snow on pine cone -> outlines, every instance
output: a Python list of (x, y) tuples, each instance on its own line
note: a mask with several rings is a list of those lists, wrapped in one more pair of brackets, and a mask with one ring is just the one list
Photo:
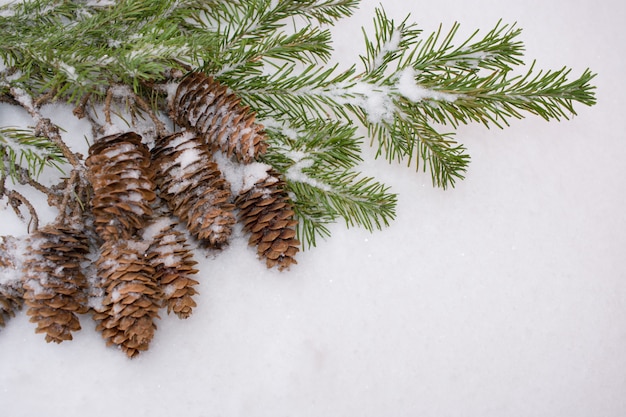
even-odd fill
[(296, 228), (297, 223), (292, 203), (285, 189), (285, 183), (280, 178), (280, 174), (271, 169), (269, 169), (265, 178), (261, 178), (250, 188), (242, 192), (235, 201), (244, 230), (250, 233), (249, 244), (257, 246), (257, 252), (259, 256), (266, 259), (268, 269), (277, 265), (280, 270), (287, 268), (293, 263), (297, 263), (294, 258), (299, 249), (300, 242), (296, 238)]
[(156, 197), (155, 192), (154, 173), (151, 167), (150, 153), (146, 145), (141, 142), (141, 135), (131, 132), (101, 137), (89, 148), (89, 156), (85, 162), (88, 169), (88, 176), (94, 191), (92, 202), (92, 210), (96, 231), (102, 239), (107, 240), (121, 238), (128, 238), (144, 226), (152, 214), (152, 209), (150, 204)]
[(0, 327), (4, 327), (8, 319), (15, 316), (15, 311), (20, 310), (23, 302), (23, 291), (21, 269), (21, 263), (16, 255), (17, 249), (17, 242), (15, 238), (11, 236), (0, 236)]
[(162, 291), (163, 302), (167, 309), (168, 314), (172, 312), (182, 319), (188, 318), (196, 304), (193, 297), (197, 292), (194, 287), (200, 283), (190, 277), (198, 272), (194, 267), (197, 263), (193, 258), (193, 254), (187, 243), (186, 235), (177, 228), (177, 224), (172, 222), (168, 217), (157, 220), (145, 230), (142, 237), (146, 241), (151, 243), (147, 251), (147, 256), (152, 266), (155, 270), (155, 277)]
[(60, 224), (50, 224), (35, 232), (29, 237), (27, 250), (23, 264), (24, 268), (23, 284), (24, 290), (24, 301), (27, 307), (27, 315), (31, 316), (30, 321), (37, 324), (36, 333), (45, 333), (47, 342), (61, 343), (66, 340), (72, 340), (72, 333), (81, 329), (77, 314), (82, 314), (88, 311), (86, 291), (87, 282), (80, 265), (86, 261), (89, 250), (87, 239), (83, 233), (72, 227)]
[(170, 106), (171, 116), (179, 125), (194, 129), (211, 146), (214, 151), (218, 149), (230, 157), (234, 156), (239, 162), (250, 163), (265, 152), (267, 147), (266, 138), (262, 125), (255, 123), (256, 114), (240, 103), (241, 99), (234, 94), (229, 92), (228, 88), (211, 77), (199, 72), (195, 72), (183, 79), (178, 86)]
[(144, 242), (136, 239), (107, 241), (102, 245), (100, 256), (96, 262), (97, 273), (100, 277), (104, 295), (101, 306), (94, 307), (95, 312), (93, 318), (97, 323), (96, 330), (100, 331), (108, 346), (113, 345), (119, 346), (131, 359), (142, 351), (147, 350), (156, 330), (156, 325), (154, 321), (157, 317), (161, 302), (161, 294), (155, 278), (155, 271), (144, 255), (147, 248)]
[(233, 211), (234, 207), (231, 201), (231, 194), (229, 185), (222, 176), (207, 147), (202, 140), (190, 132), (179, 132), (167, 136), (158, 138), (152, 151), (153, 160), (157, 175), (156, 179), (160, 194), (174, 214), (184, 221), (189, 232), (207, 246), (218, 248), (226, 243), (231, 234), (233, 225), (236, 221)]

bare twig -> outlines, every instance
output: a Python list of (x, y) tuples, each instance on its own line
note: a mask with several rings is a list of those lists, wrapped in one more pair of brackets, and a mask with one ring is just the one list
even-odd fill
[(80, 177), (80, 172), (74, 168), (71, 173), (70, 177), (67, 181), (65, 189), (63, 193), (63, 199), (59, 207), (59, 215), (58, 220), (60, 221), (64, 218), (67, 213), (67, 208), (69, 204), (70, 200), (70, 196), (75, 193), (75, 188), (76, 184)]
[(24, 204), (27, 208), (32, 219), (28, 222), (27, 227), (29, 234), (31, 230), (31, 223), (33, 226), (33, 231), (38, 229), (39, 225), (39, 219), (37, 213), (35, 209), (28, 199), (18, 192), (14, 190), (11, 190), (6, 194), (9, 199), (9, 202), (16, 214), (21, 220), (25, 221), (25, 219), (19, 208), (20, 204)]
[(57, 202), (59, 196), (50, 188), (45, 186), (32, 178), (29, 173), (26, 169), (20, 166), (15, 166), (16, 171), (20, 174), (17, 177), (18, 182), (23, 185), (29, 185), (39, 191), (48, 196), (48, 202)]
[(91, 96), (91, 93), (86, 93), (81, 99), (78, 105), (74, 108), (72, 113), (79, 119), (85, 118), (86, 112), (85, 108)]
[(58, 146), (69, 163), (74, 167), (80, 167), (80, 161), (76, 154), (74, 154), (64, 142), (59, 132), (59, 128), (51, 122), (51, 120), (42, 116), (39, 110), (34, 104), (30, 95), (25, 91), (16, 87), (11, 87), (10, 92), (14, 98), (31, 116), (36, 123), (35, 134), (39, 136), (45, 136)]
[(158, 117), (154, 111), (148, 103), (142, 98), (138, 95), (134, 93), (134, 99), (137, 104), (143, 111), (147, 113), (155, 125), (159, 136), (166, 136), (169, 132), (165, 124)]
[(56, 91), (57, 90), (53, 89), (46, 93), (41, 95), (40, 97), (35, 100), (34, 105), (35, 108), (39, 108), (44, 104), (45, 104), (54, 98), (56, 94)]
[(108, 126), (112, 123), (111, 118), (111, 107), (113, 96), (113, 90), (112, 88), (108, 88), (107, 90), (104, 107), (105, 122)]

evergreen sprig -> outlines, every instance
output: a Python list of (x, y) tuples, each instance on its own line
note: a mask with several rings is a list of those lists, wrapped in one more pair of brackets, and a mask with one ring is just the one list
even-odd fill
[[(525, 70), (520, 28), (500, 22), (484, 34), (478, 31), (459, 41), (459, 23), (427, 35), (407, 18), (396, 23), (382, 8), (376, 9), (372, 32), (364, 30), (364, 51), (359, 65), (328, 64), (333, 54), (328, 26), (354, 13), (359, 0), (121, 0), (117, 1), (25, 0), (0, 7), (3, 41), (0, 45), (0, 99), (20, 105), (10, 94), (16, 87), (33, 98), (44, 95), (76, 105), (79, 116), (86, 105), (107, 107), (107, 100), (125, 100), (118, 87), (125, 86), (135, 97), (126, 101), (133, 116), (153, 112), (151, 119), (159, 125), (158, 113), (167, 114), (166, 93), (178, 74), (200, 70), (215, 77), (255, 111), (265, 126), (271, 145), (263, 160), (284, 174), (300, 220), (300, 236), (313, 246), (318, 238), (329, 234), (328, 224), (338, 219), (370, 229), (381, 228), (394, 218), (396, 197), (386, 186), (358, 172), (362, 142), (356, 126), (363, 125), (378, 156), (429, 171), (434, 184), (446, 189), (464, 176), (471, 157), (453, 133), (459, 125), (473, 122), (505, 128), (511, 120), (533, 114), (548, 120), (567, 119), (576, 114), (575, 104), (594, 105), (593, 73), (589, 70), (572, 79), (571, 69), (537, 70), (534, 62)], [(55, 152), (41, 135), (29, 143), (25, 132), (4, 130), (1, 150), (4, 154), (2, 170), (6, 173), (20, 157), (34, 174), (45, 164), (56, 163)], [(8, 144), (18, 143), (38, 149), (29, 155)]]
[(317, 237), (325, 237), (330, 234), (327, 225), (336, 222), (338, 218), (342, 218), (348, 226), (361, 226), (370, 231), (386, 226), (395, 216), (396, 195), (390, 192), (388, 187), (372, 178), (360, 175), (355, 169), (362, 160), (360, 156), (361, 140), (355, 136), (356, 127), (336, 122), (328, 123), (316, 121), (299, 130), (282, 126), (278, 129), (271, 120), (266, 122), (272, 151), (263, 158), (285, 176), (295, 204), (295, 208), (300, 221), (298, 232), (302, 240), (312, 246), (316, 245)]
[(46, 166), (55, 168), (62, 172), (62, 166), (66, 161), (60, 149), (46, 137), (42, 136), (37, 136), (33, 131), (22, 128), (10, 127), (0, 127), (0, 172), (10, 177), (14, 182), (18, 182), (21, 177), (21, 172), (20, 167), (26, 169), (29, 174), (35, 178), (38, 177)]

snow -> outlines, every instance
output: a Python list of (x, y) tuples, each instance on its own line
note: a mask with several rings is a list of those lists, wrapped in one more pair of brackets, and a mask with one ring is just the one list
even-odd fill
[(216, 162), (223, 176), (231, 184), (231, 192), (235, 196), (252, 188), (258, 182), (268, 177), (268, 171), (271, 167), (269, 165), (257, 162), (243, 165), (236, 162), (229, 158), (221, 152), (218, 151), (214, 153), (213, 158)]
[[(162, 311), (151, 350), (130, 361), (119, 350), (107, 347), (88, 316), (81, 316), (82, 330), (61, 345), (47, 344), (23, 310), (0, 331), (0, 402), (3, 415), (14, 417), (139, 415), (164, 416), (288, 416), (553, 417), (626, 416), (626, 267), (623, 254), (626, 247), (626, 177), (623, 159), (626, 149), (623, 121), (624, 74), (622, 22), (626, 21), (623, 2), (567, 2), (563, 0), (409, 2), (405, 0), (362, 0), (359, 12), (333, 29), (337, 60), (353, 63), (363, 51), (360, 26), (371, 25), (374, 8), (381, 2), (389, 16), (400, 22), (409, 11), (427, 33), (460, 20), (462, 33), (491, 29), (500, 18), (524, 28), (527, 62), (536, 57), (541, 68), (573, 67), (577, 75), (588, 66), (598, 73), (598, 105), (591, 108), (577, 106), (578, 118), (553, 124), (533, 117), (513, 122), (505, 131), (474, 125), (459, 127), (458, 136), (473, 157), (466, 179), (447, 191), (433, 188), (427, 175), (406, 167), (373, 160), (375, 150), (365, 150), (362, 172), (386, 183), (399, 195), (398, 218), (385, 230), (371, 234), (360, 229), (346, 230), (341, 223), (331, 226), (332, 237), (299, 254), (290, 271), (266, 270), (238, 225), (229, 246), (216, 253), (197, 252), (198, 308), (184, 321)], [(16, 219), (10, 207), (0, 211), (0, 234), (25, 234), (26, 227)], [(29, 123), (27, 116), (0, 106), (0, 125)], [(63, 129), (72, 122), (71, 112), (56, 119)], [(76, 133), (76, 141), (84, 144), (83, 131)], [(44, 211), (45, 221), (55, 217)]]
[(76, 73), (76, 69), (72, 66), (68, 64), (63, 62), (59, 62), (58, 64), (62, 71), (67, 75), (68, 79), (68, 80), (76, 82), (78, 78), (78, 74)]
[(151, 224), (145, 228), (142, 232), (143, 239), (151, 243), (161, 231), (167, 228), (172, 224), (172, 220), (167, 217), (161, 217), (151, 222)]
[(365, 111), (368, 121), (375, 124), (383, 122), (393, 123), (394, 109), (395, 105), (393, 101), (394, 96), (400, 95), (413, 102), (430, 100), (454, 102), (458, 96), (429, 89), (416, 83), (416, 71), (410, 66), (399, 71), (392, 77), (396, 83), (390, 86), (377, 86), (368, 82), (347, 82), (317, 93), (329, 96), (336, 102), (360, 107)]
[(401, 32), (398, 30), (394, 30), (391, 35), (387, 42), (382, 45), (373, 65), (373, 69), (381, 66), (386, 55), (391, 52), (397, 50), (400, 43), (402, 39)]
[(453, 102), (457, 99), (457, 95), (444, 93), (429, 89), (416, 84), (416, 72), (413, 68), (409, 67), (404, 69), (397, 74), (398, 79), (397, 82), (397, 88), (400, 94), (412, 102), (417, 102), (429, 99), (443, 101)]
[(180, 170), (185, 170), (189, 166), (202, 160), (203, 155), (198, 148), (187, 148), (182, 151), (178, 156), (175, 161), (180, 164)]

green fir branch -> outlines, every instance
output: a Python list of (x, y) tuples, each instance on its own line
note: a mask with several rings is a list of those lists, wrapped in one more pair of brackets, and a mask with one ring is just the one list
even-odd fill
[[(362, 140), (356, 133), (359, 125), (365, 128), (378, 157), (412, 166), (431, 175), (434, 185), (447, 188), (464, 178), (471, 157), (453, 131), (463, 124), (472, 123), (502, 127), (531, 113), (547, 120), (564, 120), (576, 114), (577, 105), (595, 105), (594, 73), (588, 70), (575, 77), (567, 66), (558, 70), (538, 70), (535, 62), (524, 69), (521, 28), (499, 22), (488, 32), (476, 31), (461, 40), (459, 23), (426, 34), (407, 17), (396, 23), (381, 7), (375, 11), (372, 31), (363, 30), (364, 46), (360, 67), (328, 65), (333, 51), (328, 26), (354, 13), (359, 0), (121, 0), (102, 6), (76, 0), (27, 0), (0, 7), (0, 25), (3, 29), (0, 57), (6, 69), (0, 71), (0, 94), (11, 103), (10, 89), (17, 88), (34, 98), (46, 94), (66, 102), (101, 104), (112, 86), (127, 87), (136, 98), (127, 112), (141, 115), (146, 109), (132, 108), (140, 99), (155, 106), (154, 111), (168, 112), (165, 96), (174, 79), (184, 73), (200, 70), (215, 77), (250, 107), (264, 124), (271, 144), (263, 160), (285, 175), (300, 219), (300, 237), (310, 245), (329, 234), (328, 224), (343, 218), (347, 225), (375, 229), (386, 225), (394, 216), (396, 198), (386, 186), (358, 173)], [(4, 127), (1, 146), (4, 171), (23, 163), (33, 172), (40, 172), (44, 164), (54, 163), (56, 150), (45, 148), (45, 137), (27, 136), (44, 142), (28, 142), (25, 135)], [(22, 153), (29, 146), (41, 153)]]
[(21, 128), (9, 127), (0, 127), (0, 170), (2, 174), (8, 176), (15, 182), (19, 181), (20, 173), (19, 167), (25, 168), (32, 178), (37, 178), (46, 166), (52, 167), (63, 173), (62, 166), (66, 161), (61, 150), (47, 138), (42, 136), (36, 136), (33, 131)]
[(266, 129), (270, 139), (270, 148), (263, 160), (272, 165), (286, 177), (289, 190), (292, 194), (299, 223), (299, 237), (310, 246), (315, 246), (318, 237), (326, 237), (330, 234), (327, 226), (340, 218), (344, 220), (347, 226), (360, 226), (369, 230), (380, 229), (395, 218), (396, 195), (390, 192), (388, 187), (368, 177), (364, 177), (354, 170), (362, 160), (360, 155), (361, 139), (356, 136), (356, 127), (336, 122), (332, 123), (316, 122), (294, 129), (290, 126), (276, 126), (276, 122), (268, 120)]

